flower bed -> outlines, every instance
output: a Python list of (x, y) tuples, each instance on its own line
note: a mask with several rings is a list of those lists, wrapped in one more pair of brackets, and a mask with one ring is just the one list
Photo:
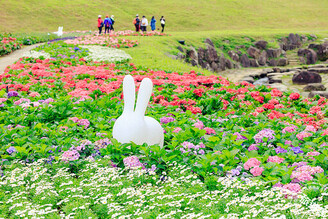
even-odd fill
[(1, 35), (0, 36), (0, 56), (8, 54), (16, 50), (21, 48), (22, 44), (19, 42), (18, 42), (16, 38), (10, 36), (8, 37)]
[[(139, 169), (148, 172), (156, 172), (155, 181), (162, 178), (168, 172), (174, 172), (170, 168), (173, 162), (184, 166), (188, 172), (188, 177), (196, 177), (206, 184), (206, 188), (220, 191), (220, 184), (224, 176), (242, 183), (258, 180), (267, 186), (259, 200), (263, 200), (266, 194), (273, 194), (268, 188), (273, 186), (288, 199), (307, 197), (312, 200), (308, 210), (300, 211), (296, 207), (288, 213), (277, 208), (274, 212), (293, 215), (315, 215), (313, 208), (320, 206), (311, 204), (324, 204), (325, 200), (324, 193), (328, 182), (327, 175), (328, 160), (327, 139), (328, 134), (327, 115), (327, 99), (320, 97), (305, 99), (296, 93), (285, 93), (263, 86), (255, 86), (244, 82), (235, 84), (219, 76), (205, 76), (193, 71), (186, 73), (170, 73), (137, 67), (132, 63), (117, 64), (105, 62), (86, 61), (84, 57), (88, 53), (77, 46), (49, 43), (39, 50), (49, 51), (53, 59), (45, 59), (23, 58), (7, 68), (4, 74), (0, 75), (0, 141), (1, 171), (7, 181), (16, 170), (12, 165), (20, 160), (23, 165), (39, 165), (32, 162), (41, 159), (50, 166), (45, 169), (64, 167), (62, 174), (84, 179), (88, 177), (86, 166), (108, 159), (108, 165), (114, 168)], [(143, 78), (148, 77), (153, 81), (154, 88), (147, 114), (160, 121), (165, 131), (165, 140), (164, 147), (118, 143), (111, 134), (115, 120), (122, 112), (122, 80), (126, 74), (132, 75), (138, 88)], [(70, 202), (66, 203), (65, 195), (61, 194), (56, 198), (51, 199), (45, 196), (44, 201), (23, 205), (36, 209), (41, 209), (50, 202), (49, 214), (63, 212), (77, 216), (87, 208), (91, 216), (101, 211), (107, 212), (118, 202), (111, 200), (103, 206), (98, 206), (100, 201), (94, 196), (87, 197), (83, 206), (78, 204), (70, 205), (72, 196), (67, 197)], [(218, 214), (238, 212), (239, 217), (245, 214), (243, 209), (225, 208)], [(234, 199), (229, 191), (229, 205), (240, 203), (247, 209), (246, 201)], [(254, 208), (254, 215), (269, 216), (271, 211)], [(125, 205), (121, 214), (135, 214), (136, 209), (130, 210)], [(7, 190), (11, 184), (6, 181), (0, 189)], [(53, 181), (50, 169), (47, 181)], [(141, 185), (133, 181), (133, 189)], [(255, 194), (257, 189), (245, 187)], [(5, 195), (0, 201), (5, 202), (9, 201)], [(54, 205), (61, 201), (59, 211)], [(213, 211), (205, 215), (217, 216)], [(87, 206), (92, 200), (94, 208)], [(61, 190), (57, 187), (54, 191), (59, 194)], [(4, 217), (12, 213), (5, 211)], [(238, 197), (243, 197), (244, 193), (240, 192)], [(139, 211), (150, 210), (142, 207)], [(185, 213), (187, 209), (178, 207)], [(51, 188), (58, 185), (48, 184)], [(24, 179), (25, 184), (31, 178)], [(165, 209), (159, 213), (168, 213)], [(267, 206), (277, 202), (271, 201)], [(84, 198), (78, 197), (79, 202)], [(178, 218), (184, 214), (177, 214)]]

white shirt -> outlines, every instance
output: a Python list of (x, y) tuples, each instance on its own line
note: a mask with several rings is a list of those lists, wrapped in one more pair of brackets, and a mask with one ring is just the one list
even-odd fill
[(142, 18), (141, 22), (141, 26), (148, 26), (148, 20), (146, 18)]

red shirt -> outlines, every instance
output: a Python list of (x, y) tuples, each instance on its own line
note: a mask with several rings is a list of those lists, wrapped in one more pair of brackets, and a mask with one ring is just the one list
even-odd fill
[(101, 18), (98, 18), (98, 27), (101, 27), (101, 23), (103, 22)]

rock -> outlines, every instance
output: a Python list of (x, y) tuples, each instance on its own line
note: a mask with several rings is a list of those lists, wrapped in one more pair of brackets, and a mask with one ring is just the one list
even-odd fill
[(282, 40), (282, 44), (280, 46), (283, 50), (287, 51), (288, 50), (293, 50), (302, 46), (302, 42), (301, 37), (297, 34), (290, 33), (288, 37), (287, 38), (283, 38)]
[(176, 60), (177, 58), (178, 60), (178, 56), (167, 53), (165, 55), (171, 58)]
[(191, 63), (193, 66), (198, 65), (198, 54), (195, 48), (193, 47), (191, 47), (187, 50), (186, 55), (186, 61)]
[(270, 77), (269, 80), (269, 84), (278, 83), (282, 83), (282, 81), (281, 76), (273, 76), (275, 77)]
[(244, 77), (241, 81), (241, 82), (244, 81), (251, 83), (254, 83), (254, 79), (251, 77)]
[(219, 72), (220, 68), (219, 70), (219, 65), (217, 63), (213, 62), (212, 61), (211, 66), (212, 70), (216, 72)]
[(318, 60), (316, 52), (312, 49), (299, 49), (298, 52), (298, 56), (303, 56), (305, 58), (306, 62), (306, 64), (315, 64), (317, 61)]
[(210, 63), (214, 62), (218, 62), (219, 60), (219, 56), (218, 58), (217, 52), (215, 48), (209, 44), (208, 43), (207, 48), (205, 55), (205, 60), (209, 62)]
[(236, 46), (236, 50), (237, 49), (245, 48), (245, 45), (240, 45)]
[(313, 72), (319, 73), (323, 73), (328, 74), (328, 68), (309, 68), (308, 71)]
[(200, 63), (204, 61), (206, 57), (206, 50), (204, 48), (200, 47), (198, 50), (198, 62)]
[(322, 79), (320, 75), (316, 73), (306, 71), (302, 71), (293, 75), (292, 80), (294, 84), (300, 84), (300, 85), (304, 84), (317, 83), (321, 83), (322, 81)]
[(306, 64), (306, 59), (305, 58), (301, 56), (300, 58), (299, 56), (299, 60), (301, 64)]
[(256, 48), (260, 49), (261, 50), (265, 50), (268, 43), (267, 41), (261, 40), (256, 42), (254, 43), (256, 44), (254, 44)]
[(317, 95), (327, 98), (328, 98), (328, 91), (311, 91), (308, 96), (308, 98), (312, 98)]
[(266, 77), (264, 78), (260, 78), (262, 79), (257, 80), (252, 84), (256, 85), (262, 85), (268, 83), (269, 79)]
[(264, 66), (265, 66), (267, 62), (268, 56), (266, 51), (262, 51), (261, 55), (259, 56), (258, 61), (259, 65)]
[(281, 83), (274, 83), (269, 85), (273, 88), (275, 88), (283, 92), (286, 92), (287, 90), (287, 86), (286, 86)]
[(253, 67), (259, 67), (259, 65), (257, 61), (258, 60), (253, 59), (249, 59), (250, 61), (250, 66)]
[(261, 54), (261, 51), (260, 50), (256, 48), (251, 46), (251, 47), (248, 48), (247, 52), (249, 56), (255, 59), (258, 59)]
[(229, 59), (225, 59), (225, 67), (229, 69), (233, 69), (234, 67), (234, 63)]
[(269, 66), (277, 66), (277, 61), (275, 59), (271, 59), (270, 61), (269, 59)]
[(245, 67), (250, 67), (250, 61), (247, 55), (245, 54), (244, 53), (241, 57), (241, 61), (240, 61), (242, 66)]
[(302, 89), (305, 91), (325, 91), (326, 89), (326, 88), (323, 84), (319, 83), (312, 83), (314, 84), (309, 84)]
[(239, 62), (239, 55), (233, 51), (231, 49), (228, 53), (228, 54), (233, 61)]
[(185, 55), (181, 53), (178, 53), (177, 55), (177, 59), (182, 60), (184, 60), (185, 59)]
[(275, 67), (276, 68), (272, 68), (273, 72), (278, 73), (282, 72), (281, 71), (281, 68)]
[(307, 36), (303, 35), (300, 36), (301, 40), (302, 43), (306, 43), (308, 39)]
[(324, 61), (328, 60), (328, 42), (324, 42), (326, 43), (321, 44), (319, 47), (317, 52), (318, 58), (320, 61)]
[(267, 49), (268, 58), (276, 58), (280, 57), (283, 53), (283, 50), (281, 49), (275, 49), (269, 48), (271, 49)]
[(206, 39), (205, 39), (204, 43), (211, 45), (213, 47), (215, 47), (212, 41), (210, 41), (212, 40), (208, 38)]
[(277, 66), (284, 66), (288, 65), (288, 60), (285, 58), (280, 58), (277, 63)]
[(219, 59), (219, 69), (223, 71), (226, 69), (226, 60), (223, 54), (222, 53)]
[(180, 52), (184, 53), (185, 52), (183, 48), (180, 46), (177, 47), (177, 48)]

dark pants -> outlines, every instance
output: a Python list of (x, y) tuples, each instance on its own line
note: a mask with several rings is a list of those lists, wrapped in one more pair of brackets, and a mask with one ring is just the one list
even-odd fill
[(164, 31), (165, 24), (161, 24), (162, 30), (161, 32), (163, 33)]
[(106, 27), (105, 28), (105, 34), (108, 33), (109, 33), (110, 27), (110, 26)]
[(99, 33), (100, 35), (102, 31), (102, 27), (98, 27), (99, 31)]
[(139, 24), (135, 24), (136, 32), (139, 32), (140, 28)]
[(111, 32), (112, 31), (114, 31), (114, 28), (112, 24), (110, 27)]
[(147, 26), (141, 26), (141, 31), (146, 32), (147, 30)]

